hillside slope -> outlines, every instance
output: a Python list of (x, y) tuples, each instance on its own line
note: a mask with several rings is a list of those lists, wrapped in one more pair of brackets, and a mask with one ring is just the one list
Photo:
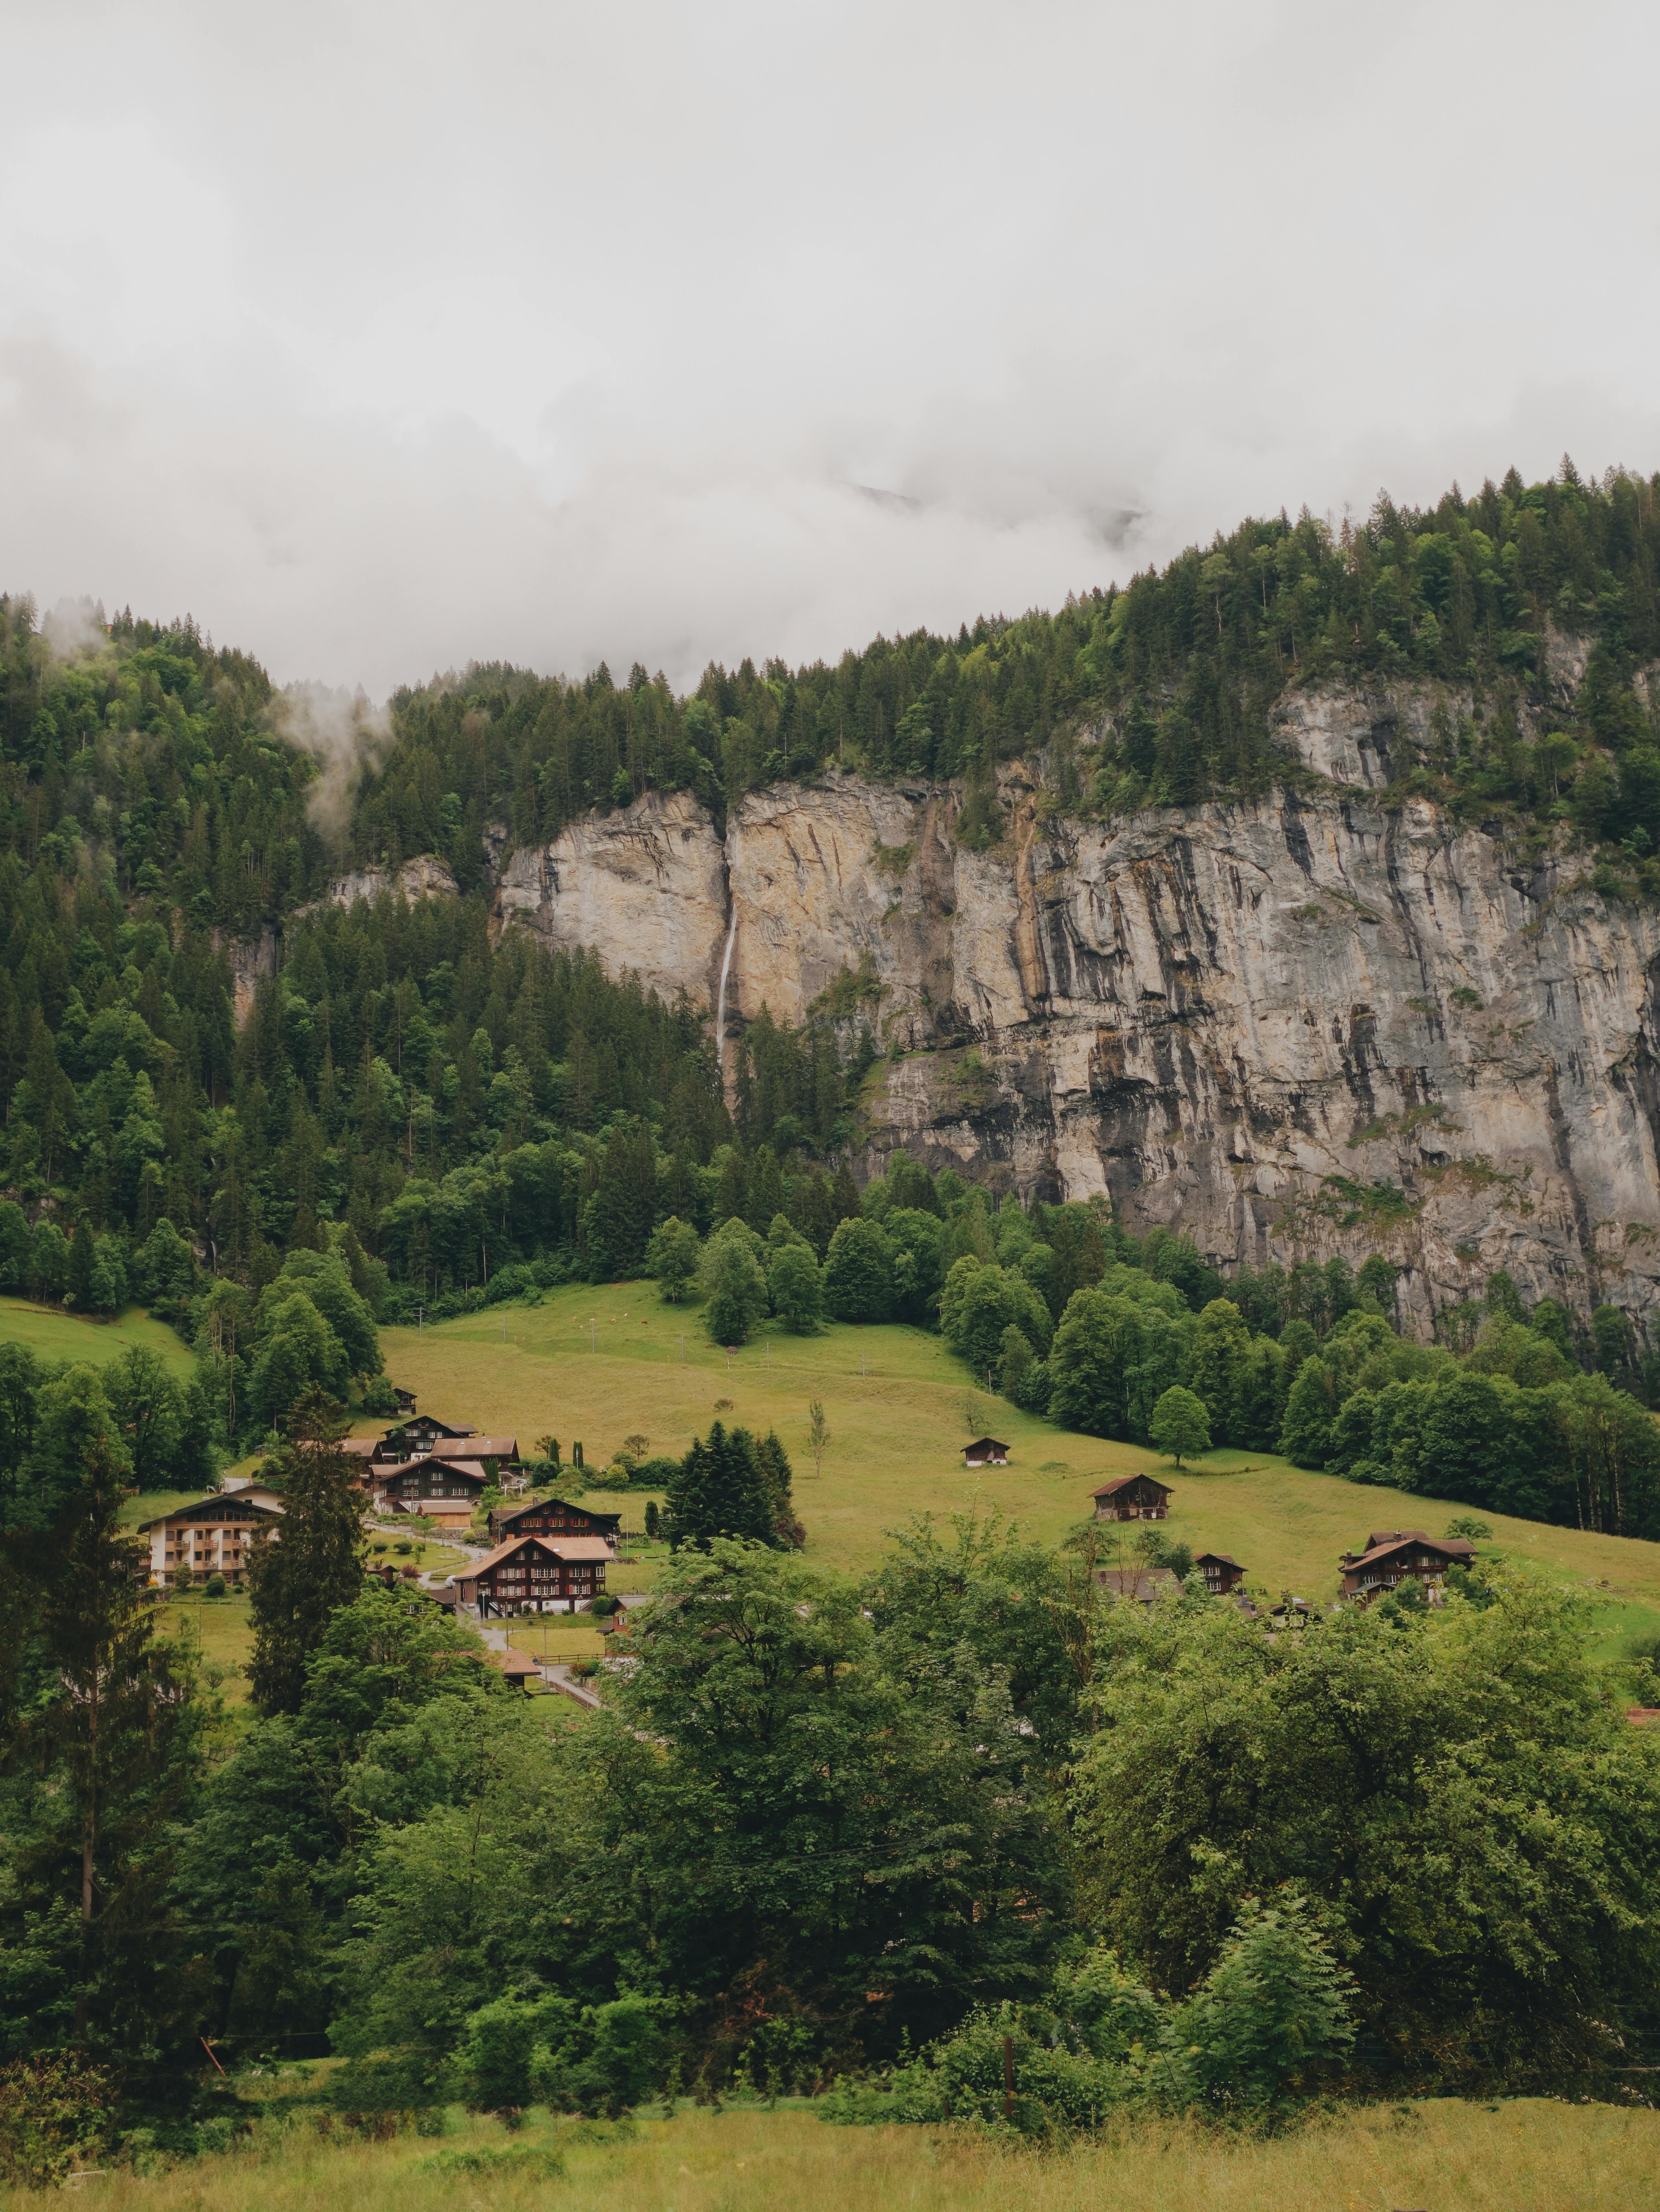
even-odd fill
[[(889, 1532), (917, 1512), (997, 1511), (1051, 1544), (1090, 1516), (1094, 1486), (1116, 1474), (1148, 1468), (1174, 1486), (1171, 1534), (1235, 1555), (1263, 1588), (1324, 1600), (1336, 1592), (1338, 1555), (1376, 1527), (1421, 1526), (1438, 1534), (1465, 1506), (1293, 1468), (1269, 1454), (1215, 1453), (1178, 1474), (1138, 1446), (1061, 1431), (1000, 1400), (974, 1397), (975, 1421), (1012, 1443), (1009, 1467), (969, 1472), (960, 1452), (967, 1435), (965, 1373), (938, 1338), (912, 1328), (831, 1326), (814, 1338), (789, 1337), (772, 1328), (731, 1355), (708, 1341), (696, 1312), (662, 1304), (653, 1285), (637, 1283), (557, 1290), (538, 1307), (500, 1310), (427, 1328), (383, 1333), (389, 1373), (439, 1418), (505, 1428), (524, 1445), (551, 1430), (566, 1455), (579, 1438), (590, 1467), (602, 1466), (628, 1432), (645, 1434), (651, 1453), (681, 1454), (716, 1419), (778, 1431), (794, 1465), (796, 1501), (815, 1560), (858, 1572), (875, 1565)], [(1512, 1556), (1584, 1587), (1602, 1607), (1633, 1608), (1628, 1626), (1660, 1622), (1660, 1544), (1489, 1515), (1497, 1543)], [(833, 1439), (817, 1474), (807, 1439), (808, 1409), (815, 1397), (823, 1403)], [(609, 1496), (598, 1501), (637, 1525), (642, 1501)]]

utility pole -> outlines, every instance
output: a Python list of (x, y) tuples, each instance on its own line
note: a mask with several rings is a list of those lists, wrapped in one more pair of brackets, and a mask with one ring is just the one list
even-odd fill
[(591, 1330), (591, 1352), (596, 1352), (597, 1348), (596, 1324), (594, 1318), (591, 1316), (590, 1327)]

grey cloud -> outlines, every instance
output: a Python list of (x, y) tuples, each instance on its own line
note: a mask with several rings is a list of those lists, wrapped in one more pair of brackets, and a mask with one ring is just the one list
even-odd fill
[(524, 0), (461, 15), (424, 0), (300, 0), (279, 15), (156, 0), (141, 13), (70, 0), (8, 31), (29, 111), (0, 152), (0, 586), (183, 613), (260, 655), (276, 676), (387, 691), (425, 670), (499, 656), (568, 672), (639, 658), (683, 684), (711, 657), (833, 655), (873, 635), (1057, 602), (1265, 509), (1365, 510), (1381, 483), (1409, 499), (1508, 466), (1659, 463), (1646, 93), (1660, 26), (1638, 6), (1493, 5), (1341, 11), (1312, 5), (894, 3), (592, 7)]

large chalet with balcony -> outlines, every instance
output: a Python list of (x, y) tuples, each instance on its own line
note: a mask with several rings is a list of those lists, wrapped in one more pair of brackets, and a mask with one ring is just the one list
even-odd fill
[(1395, 1589), (1404, 1578), (1418, 1580), (1432, 1604), (1442, 1601), (1447, 1570), (1455, 1565), (1468, 1566), (1476, 1556), (1473, 1544), (1463, 1539), (1432, 1540), (1421, 1530), (1371, 1532), (1362, 1553), (1346, 1552), (1341, 1559), (1342, 1596), (1364, 1605)]
[(574, 1612), (603, 1592), (611, 1547), (602, 1535), (556, 1536), (550, 1534), (512, 1536), (454, 1579), (461, 1603), (476, 1607), (479, 1618), (553, 1612)]
[(210, 1497), (140, 1525), (138, 1533), (150, 1539), (149, 1578), (154, 1583), (171, 1586), (181, 1571), (188, 1571), (195, 1583), (204, 1583), (212, 1574), (221, 1574), (229, 1586), (241, 1586), (253, 1547), (279, 1528), (283, 1514), (279, 1504), (257, 1503), (244, 1491)]

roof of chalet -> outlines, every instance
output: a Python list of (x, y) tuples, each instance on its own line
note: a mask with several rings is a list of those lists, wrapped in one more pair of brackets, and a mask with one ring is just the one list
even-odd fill
[(477, 1433), (470, 1425), (453, 1425), (444, 1423), (430, 1413), (412, 1413), (393, 1425), (385, 1433), (389, 1436), (399, 1431), (424, 1426), (450, 1437), (472, 1437)]
[(1179, 1582), (1172, 1570), (1160, 1568), (1146, 1568), (1138, 1570), (1096, 1570), (1097, 1584), (1119, 1597), (1151, 1599), (1179, 1591)]
[(499, 1526), (508, 1527), (526, 1515), (542, 1511), (581, 1512), (597, 1527), (621, 1528), (621, 1515), (598, 1512), (584, 1504), (579, 1508), (556, 1497), (538, 1500), (530, 1500), (512, 1508), (497, 1508), (494, 1515)]
[(245, 1516), (255, 1521), (272, 1521), (283, 1517), (281, 1509), (260, 1506), (236, 1493), (215, 1493), (196, 1503), (138, 1524), (138, 1533), (146, 1533), (152, 1528), (181, 1522), (223, 1520), (227, 1508), (233, 1508), (238, 1516)]
[(483, 1437), (470, 1431), (466, 1436), (464, 1458), (470, 1462), (491, 1458), (516, 1460), (519, 1456), (517, 1438), (510, 1436)]
[(1006, 1453), (1010, 1448), (1006, 1443), (989, 1437), (983, 1437), (962, 1447), (965, 1452), (973, 1452), (988, 1449)]
[(1396, 1550), (1419, 1544), (1451, 1559), (1462, 1562), (1475, 1559), (1475, 1546), (1466, 1539), (1433, 1539), (1421, 1530), (1373, 1532), (1368, 1535), (1366, 1550), (1358, 1554), (1344, 1554), (1342, 1563), (1347, 1570), (1373, 1563)]
[(1145, 1483), (1156, 1489), (1168, 1492), (1171, 1486), (1161, 1483), (1148, 1474), (1141, 1473), (1115, 1478), (1095, 1489), (1091, 1494), (1097, 1498), (1109, 1496), (1137, 1483)]
[(457, 1579), (460, 1581), (472, 1581), (488, 1572), (526, 1546), (536, 1546), (564, 1562), (601, 1560), (609, 1563), (612, 1556), (609, 1547), (602, 1537), (579, 1536), (567, 1538), (538, 1533), (512, 1537), (472, 1563)]
[(422, 1474), (433, 1472), (457, 1475), (476, 1482), (482, 1487), (487, 1485), (488, 1479), (482, 1466), (461, 1460), (451, 1460), (433, 1455), (401, 1462), (380, 1469), (379, 1479), (388, 1482), (407, 1474)]
[(348, 1456), (368, 1459), (379, 1447), (381, 1438), (342, 1438), (338, 1449)]
[(1208, 1561), (1237, 1569), (1241, 1572), (1245, 1571), (1243, 1565), (1230, 1555), (1213, 1551), (1207, 1551), (1195, 1556), (1195, 1565), (1201, 1565)]
[(493, 1650), (488, 1653), (489, 1662), (511, 1679), (522, 1679), (528, 1676), (539, 1676), (541, 1670), (536, 1662), (525, 1655), (510, 1650), (503, 1653)]

